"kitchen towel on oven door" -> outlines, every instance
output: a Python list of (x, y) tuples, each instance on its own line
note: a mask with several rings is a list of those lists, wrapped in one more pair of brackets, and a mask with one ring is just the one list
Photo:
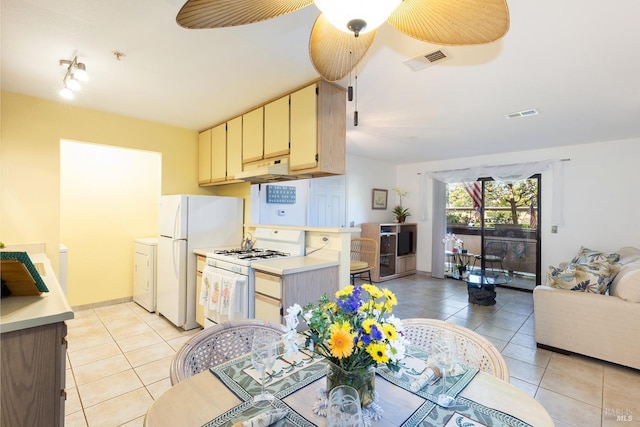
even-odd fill
[(206, 317), (214, 321), (219, 321), (221, 289), (223, 276), (211, 270), (205, 268), (203, 272), (203, 290), (205, 287), (207, 293), (205, 307), (206, 313)]
[(238, 275), (224, 275), (222, 278), (221, 288), (220, 307), (219, 311), (221, 320), (232, 320), (242, 318), (247, 318), (247, 303), (248, 303), (246, 291), (247, 286), (246, 283), (247, 281), (245, 277)]

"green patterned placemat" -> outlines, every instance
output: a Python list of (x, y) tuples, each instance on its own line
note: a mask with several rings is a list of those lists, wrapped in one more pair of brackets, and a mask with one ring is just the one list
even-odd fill
[(37, 288), (40, 292), (50, 292), (42, 279), (35, 266), (29, 257), (27, 252), (16, 252), (0, 251), (0, 259), (5, 260), (16, 260), (24, 264), (27, 270), (34, 280)]

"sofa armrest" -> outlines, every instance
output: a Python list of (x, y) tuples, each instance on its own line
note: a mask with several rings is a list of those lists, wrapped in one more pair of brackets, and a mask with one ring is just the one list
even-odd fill
[(537, 286), (533, 291), (534, 311), (535, 339), (537, 343), (589, 356), (640, 369), (640, 304), (631, 303), (613, 296), (565, 290), (544, 286)]

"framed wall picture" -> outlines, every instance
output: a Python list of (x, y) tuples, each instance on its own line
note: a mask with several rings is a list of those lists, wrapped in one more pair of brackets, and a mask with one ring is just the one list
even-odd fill
[(384, 189), (372, 189), (372, 209), (383, 210), (387, 210), (387, 201), (388, 191)]

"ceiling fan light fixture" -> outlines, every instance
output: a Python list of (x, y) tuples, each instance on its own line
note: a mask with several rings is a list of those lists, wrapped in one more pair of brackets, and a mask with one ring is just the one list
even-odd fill
[(74, 95), (73, 91), (69, 88), (65, 86), (60, 90), (59, 94), (62, 98), (70, 100), (74, 98)]
[(77, 67), (73, 73), (73, 75), (76, 80), (85, 82), (89, 80), (89, 76), (86, 70), (86, 67), (84, 63), (77, 63)]
[[(315, 4), (325, 16), (330, 23), (338, 29), (347, 33), (358, 33), (363, 34), (374, 30), (384, 23), (391, 14), (400, 4), (402, 0), (314, 0)], [(361, 24), (357, 21), (362, 21), (366, 24), (360, 29)], [(357, 31), (351, 28), (356, 22)]]
[(79, 63), (76, 56), (71, 60), (60, 59), (59, 63), (60, 65), (66, 67), (66, 72), (63, 78), (63, 87), (59, 93), (62, 98), (70, 100), (74, 98), (74, 91), (78, 91), (81, 90), (80, 81), (87, 81), (89, 77), (86, 71), (86, 67), (84, 63)]
[(77, 91), (81, 90), (81, 86), (78, 80), (73, 76), (71, 76), (66, 80), (65, 84), (66, 88), (67, 88), (73, 91)]

